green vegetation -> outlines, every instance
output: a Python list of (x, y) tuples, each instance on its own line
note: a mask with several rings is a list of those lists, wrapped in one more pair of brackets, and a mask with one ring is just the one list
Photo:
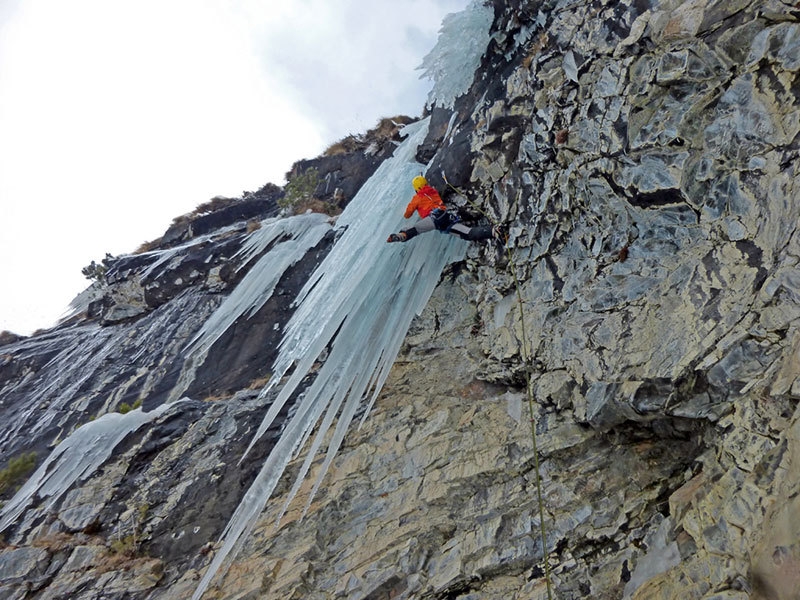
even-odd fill
[(117, 411), (122, 414), (126, 414), (132, 410), (140, 408), (142, 404), (141, 400), (137, 400), (131, 405), (127, 404), (129, 403), (123, 402), (118, 406)]
[(149, 509), (149, 505), (145, 503), (137, 506), (136, 510), (131, 516), (131, 533), (123, 537), (122, 534), (122, 527), (118, 525), (117, 532), (117, 537), (111, 541), (110, 548), (114, 553), (130, 557), (134, 557), (138, 555), (140, 546), (142, 539), (142, 528)]
[(106, 253), (105, 258), (98, 265), (94, 260), (87, 266), (83, 268), (81, 272), (87, 279), (101, 282), (105, 282), (105, 275), (110, 265), (114, 258), (110, 253)]
[(35, 468), (37, 455), (36, 452), (30, 452), (11, 459), (5, 469), (0, 470), (0, 495), (10, 488), (15, 487), (24, 482)]
[(127, 556), (135, 556), (138, 550), (138, 545), (135, 534), (130, 535), (112, 540), (110, 547), (114, 553)]
[(303, 172), (297, 174), (290, 178), (285, 188), (284, 196), (277, 201), (278, 205), (282, 208), (293, 209), (314, 199), (314, 193), (319, 183), (319, 174), (316, 168), (312, 167)]

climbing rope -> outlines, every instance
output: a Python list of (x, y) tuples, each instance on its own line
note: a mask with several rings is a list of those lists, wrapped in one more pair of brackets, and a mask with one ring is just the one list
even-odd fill
[[(546, 529), (544, 515), (545, 511), (542, 490), (534, 408), (534, 397), (531, 378), (531, 359), (527, 339), (524, 307), (521, 286), (517, 272), (513, 253), (506, 242), (505, 247), (508, 258), (508, 265), (511, 270), (516, 289), (520, 315), (520, 323), (522, 331), (522, 345), (521, 356), (523, 361), (526, 383), (527, 396), (530, 418), (531, 434), (534, 458), (535, 476), (540, 522), (540, 530), (543, 552), (543, 558), (548, 600), (552, 600), (552, 592)], [(446, 185), (463, 198), (495, 227), (499, 227), (500, 224), (478, 205), (469, 199), (466, 194), (451, 184), (442, 172)]]

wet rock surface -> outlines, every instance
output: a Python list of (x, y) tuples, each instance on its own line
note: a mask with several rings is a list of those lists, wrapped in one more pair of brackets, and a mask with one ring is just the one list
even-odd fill
[[(431, 163), (430, 181), (447, 176), (471, 201), (450, 190), (447, 199), (474, 220), (485, 219), (473, 205), (508, 227), (508, 251), (474, 244), (464, 262), (448, 269), (427, 307), (414, 323), (387, 383), (363, 428), (352, 430), (304, 515), (319, 460), (276, 528), (276, 521), (304, 455), (298, 456), (229, 570), (217, 579), (204, 598), (505, 598), (547, 598), (541, 512), (555, 598), (722, 599), (797, 598), (800, 400), (800, 299), (797, 170), (800, 13), (789, 1), (494, 2), (493, 37), (473, 86), (449, 112), (436, 109), (420, 156)], [(199, 237), (175, 233), (171, 252), (118, 259), (87, 315), (29, 339), (6, 339), (0, 349), (0, 463), (32, 449), (42, 457), (81, 422), (140, 399), (148, 409), (187, 393), (192, 398), (126, 439), (101, 470), (72, 489), (50, 512), (34, 502), (0, 548), (0, 596), (12, 598), (105, 598), (162, 600), (190, 597), (214, 554), (215, 543), (281, 428), (280, 422), (239, 462), (272, 397), (258, 395), (295, 291), (331, 243), (326, 239), (284, 276), (280, 293), (249, 322), (241, 321), (214, 345), (189, 385), (184, 347), (244, 274), (233, 259), (246, 234), (246, 222), (233, 218)]]

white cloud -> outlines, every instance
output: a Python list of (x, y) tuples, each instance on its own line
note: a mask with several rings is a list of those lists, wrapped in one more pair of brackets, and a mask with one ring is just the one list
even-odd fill
[[(365, 3), (329, 0), (304, 0), (287, 5), (280, 19), (268, 20), (261, 26), (259, 41), (266, 69), (291, 86), (290, 92), (317, 119), (324, 124), (327, 139), (336, 138), (372, 127), (379, 118), (393, 112), (417, 115), (422, 111), (429, 82), (421, 82), (417, 70), (423, 56), (433, 47), (444, 14), (462, 9), (468, 0), (451, 0), (436, 2), (417, 0), (398, 2), (391, 0), (373, 0), (365, 10)], [(376, 105), (386, 107), (382, 114), (375, 114)]]
[(0, 6), (0, 271), (3, 282), (0, 298), (0, 328), (25, 333), (52, 324), (75, 295), (88, 284), (79, 271), (94, 258), (133, 251), (140, 243), (158, 237), (175, 217), (218, 194), (235, 196), (271, 181), (279, 184), (294, 160), (313, 157), (338, 138), (372, 127), (380, 117), (401, 113), (420, 114), (430, 83), (418, 81), (421, 57), (433, 47), (442, 16), (465, 7), (468, 0), (411, 0), (401, 3), (388, 0), (298, 0), (282, 3), (253, 0), (148, 0), (126, 3), (97, 0), (29, 0)]

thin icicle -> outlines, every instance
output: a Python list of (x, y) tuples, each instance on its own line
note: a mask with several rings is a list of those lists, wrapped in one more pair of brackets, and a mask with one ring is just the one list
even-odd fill
[(157, 257), (155, 261), (146, 268), (139, 276), (142, 281), (151, 276), (157, 277), (167, 271), (167, 268), (161, 269), (156, 275), (156, 270), (165, 265), (172, 259), (186, 253), (186, 251), (196, 246), (199, 246), (215, 238), (219, 238), (232, 231), (236, 231), (236, 226), (229, 226), (217, 231), (199, 236), (172, 248), (156, 250), (140, 254), (139, 258), (151, 256)]
[(244, 256), (244, 264), (281, 237), (290, 236), (287, 240), (281, 242), (259, 259), (242, 280), (205, 323), (189, 344), (194, 355), (200, 359), (195, 361), (198, 365), (213, 344), (242, 316), (251, 317), (268, 301), (284, 273), (306, 255), (307, 251), (316, 246), (331, 229), (328, 216), (314, 213), (277, 220), (273, 219), (263, 222), (262, 227), (251, 234), (237, 255)]
[[(328, 409), (312, 444), (307, 450), (306, 457), (284, 504), (282, 509), (276, 518), (276, 528), (278, 527), (283, 516), (287, 510), (292, 500), (299, 491), (324, 440), (326, 434), (338, 414), (338, 408), (351, 386), (353, 382), (340, 382), (336, 389), (336, 394), (327, 405)], [(352, 393), (348, 399), (348, 403), (353, 402), (358, 405), (359, 401)], [(312, 501), (316, 487), (308, 499), (308, 504)], [(303, 514), (307, 511), (307, 506)]]

